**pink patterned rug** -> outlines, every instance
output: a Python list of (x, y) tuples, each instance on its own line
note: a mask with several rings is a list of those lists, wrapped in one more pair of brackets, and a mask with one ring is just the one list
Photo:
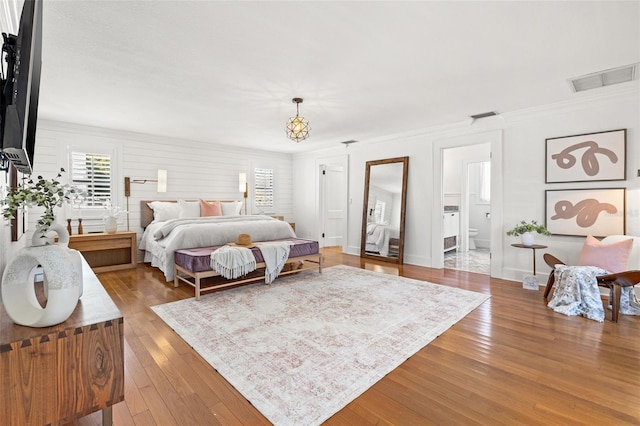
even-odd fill
[(204, 296), (198, 301), (188, 299), (152, 307), (154, 311), (275, 425), (317, 425), (326, 420), (490, 297), (484, 294), (345, 266), (334, 266), (323, 270), (323, 274), (309, 273), (278, 279), (271, 285), (255, 284)]

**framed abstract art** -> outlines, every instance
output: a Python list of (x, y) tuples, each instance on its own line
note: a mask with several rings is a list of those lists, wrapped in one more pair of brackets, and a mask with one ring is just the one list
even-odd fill
[(545, 198), (546, 224), (547, 229), (554, 235), (565, 235), (582, 236), (591, 235), (597, 237), (612, 235), (625, 235), (625, 188), (605, 188), (598, 189), (547, 190)]
[(549, 183), (626, 180), (626, 129), (608, 131), (546, 139), (545, 183)]

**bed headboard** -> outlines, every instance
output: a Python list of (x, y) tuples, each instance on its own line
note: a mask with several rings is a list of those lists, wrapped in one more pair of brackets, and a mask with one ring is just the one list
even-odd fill
[[(177, 203), (179, 200), (141, 200), (140, 203), (140, 212), (141, 210), (140, 219), (140, 223), (142, 228), (144, 229), (154, 220), (153, 211), (147, 204), (154, 201), (171, 202)], [(234, 202), (239, 200), (208, 200), (206, 201)], [(184, 200), (187, 201), (200, 201), (198, 200)]]
[(177, 202), (177, 200), (146, 200), (140, 201), (140, 226), (144, 229), (154, 220), (153, 211), (147, 204), (154, 201), (173, 202)]

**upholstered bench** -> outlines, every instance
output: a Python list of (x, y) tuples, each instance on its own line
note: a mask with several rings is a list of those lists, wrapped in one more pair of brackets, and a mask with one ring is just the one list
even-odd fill
[[(264, 280), (264, 260), (259, 247), (250, 248), (256, 262), (256, 273), (252, 273), (237, 279), (221, 281), (203, 286), (201, 281), (206, 278), (219, 277), (221, 274), (211, 269), (211, 254), (222, 246), (176, 250), (175, 254), (174, 275), (174, 287), (178, 287), (181, 281), (195, 287), (195, 299), (199, 300), (201, 293), (212, 290), (257, 281)], [(285, 275), (299, 272), (305, 270), (318, 269), (318, 273), (322, 273), (322, 256), (319, 251), (319, 245), (317, 241), (297, 238), (288, 238), (276, 241), (288, 241), (292, 243), (289, 256), (284, 268), (279, 275)]]

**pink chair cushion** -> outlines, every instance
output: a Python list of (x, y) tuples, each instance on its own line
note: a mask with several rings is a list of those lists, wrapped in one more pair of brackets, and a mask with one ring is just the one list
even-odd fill
[(631, 238), (607, 244), (603, 243), (589, 234), (586, 239), (582, 249), (579, 261), (579, 265), (584, 266), (596, 266), (604, 269), (611, 273), (622, 272), (628, 270), (629, 257), (633, 243), (633, 239)]

